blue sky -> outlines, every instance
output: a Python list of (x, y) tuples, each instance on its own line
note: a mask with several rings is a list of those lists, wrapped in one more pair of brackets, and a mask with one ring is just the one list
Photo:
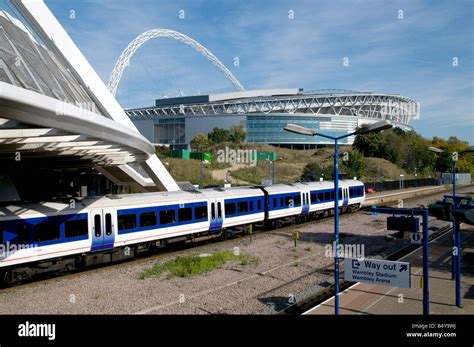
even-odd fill
[[(421, 103), (421, 117), (411, 123), (417, 131), (426, 137), (455, 135), (474, 144), (474, 0), (420, 1), (413, 0), (405, 1), (334, 1), (302, 0), (292, 1), (236, 0), (216, 1), (212, 0), (138, 1), (84, 0), (78, 1), (46, 0), (47, 4), (106, 83), (117, 59), (128, 43), (145, 30), (156, 28), (174, 29), (190, 36), (211, 50), (234, 74), (246, 89), (301, 87), (308, 91), (318, 89), (342, 89), (400, 94), (414, 98)], [(155, 97), (175, 96), (182, 90), (187, 96), (199, 93), (234, 91), (233, 87), (215, 67), (198, 53), (182, 43), (169, 39), (159, 39), (146, 43), (132, 58), (131, 65), (125, 72), (118, 90), (118, 99), (124, 108), (153, 105)], [(349, 57), (349, 66), (343, 67), (343, 57)], [(240, 59), (240, 67), (233, 66), (235, 56)], [(185, 19), (179, 19), (179, 10), (185, 10)], [(75, 19), (70, 18), (70, 10), (75, 10)], [(458, 59), (458, 67), (453, 66), (453, 57)], [(289, 18), (289, 10), (294, 11), (294, 19)], [(399, 10), (403, 10), (403, 19), (399, 19)]]

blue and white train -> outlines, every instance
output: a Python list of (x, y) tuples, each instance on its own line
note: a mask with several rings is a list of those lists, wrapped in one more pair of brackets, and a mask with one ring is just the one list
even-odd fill
[[(206, 189), (191, 191), (104, 196), (96, 198), (85, 198), (70, 204), (58, 202), (4, 206), (0, 208), (0, 271), (2, 282), (8, 284), (27, 279), (39, 273), (68, 271), (87, 266), (131, 258), (141, 251), (153, 249), (171, 242), (212, 234), (227, 236), (247, 231), (251, 225), (266, 228), (274, 228), (284, 223), (294, 223), (321, 215), (333, 214), (334, 202), (333, 181), (309, 183), (281, 184), (264, 187), (245, 187)], [(339, 204), (341, 212), (351, 212), (360, 208), (365, 198), (364, 183), (354, 180), (341, 180), (339, 184)]]

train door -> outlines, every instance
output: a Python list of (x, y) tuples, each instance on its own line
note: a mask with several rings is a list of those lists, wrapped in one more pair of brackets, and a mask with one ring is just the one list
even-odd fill
[(210, 230), (218, 230), (222, 228), (223, 222), (224, 201), (221, 199), (212, 199), (210, 203)]
[(310, 206), (309, 193), (307, 192), (302, 192), (302, 214), (307, 214), (309, 211)]
[(91, 251), (99, 251), (103, 250), (112, 249), (114, 245), (115, 227), (114, 217), (115, 215), (115, 209), (99, 209), (97, 210), (92, 210), (91, 213), (90, 223), (90, 227), (92, 231), (92, 244)]
[(342, 187), (343, 197), (342, 195), (343, 201), (343, 206), (348, 206), (349, 200), (349, 188), (347, 187), (343, 188)]

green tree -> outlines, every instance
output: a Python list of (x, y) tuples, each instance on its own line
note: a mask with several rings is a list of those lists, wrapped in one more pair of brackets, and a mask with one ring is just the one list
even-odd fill
[(230, 138), (232, 142), (236, 143), (240, 143), (244, 142), (246, 138), (246, 134), (241, 125), (236, 125), (238, 126), (232, 126), (230, 129)]
[(229, 131), (225, 129), (215, 127), (207, 136), (210, 142), (214, 144), (219, 144), (225, 142), (227, 142), (231, 140), (231, 135)]
[(348, 178), (356, 177), (360, 179), (364, 175), (366, 166), (367, 166), (365, 159), (362, 153), (357, 150), (353, 150), (347, 154), (343, 153), (343, 164)]
[(210, 145), (208, 138), (209, 137), (205, 134), (201, 133), (197, 135), (191, 140), (190, 145), (191, 149), (198, 151), (203, 152), (209, 149)]
[(353, 144), (353, 148), (361, 152), (364, 156), (369, 157), (378, 157), (382, 154), (381, 149), (383, 148), (384, 140), (381, 133), (372, 133), (368, 134), (362, 135), (357, 135)]

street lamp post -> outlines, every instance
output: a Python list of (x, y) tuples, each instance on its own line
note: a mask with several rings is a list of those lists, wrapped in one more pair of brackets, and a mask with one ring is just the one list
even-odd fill
[(334, 197), (335, 195), (334, 204), (334, 235), (335, 237), (333, 254), (334, 258), (334, 272), (335, 294), (335, 314), (339, 315), (339, 258), (338, 254), (339, 236), (339, 191), (338, 193), (339, 185), (338, 148), (339, 140), (355, 135), (359, 135), (377, 132), (387, 129), (392, 128), (392, 125), (390, 121), (385, 120), (367, 126), (351, 133), (337, 137), (322, 134), (308, 128), (307, 128), (293, 124), (288, 124), (283, 130), (307, 136), (318, 136), (333, 140), (335, 145), (334, 160)]

